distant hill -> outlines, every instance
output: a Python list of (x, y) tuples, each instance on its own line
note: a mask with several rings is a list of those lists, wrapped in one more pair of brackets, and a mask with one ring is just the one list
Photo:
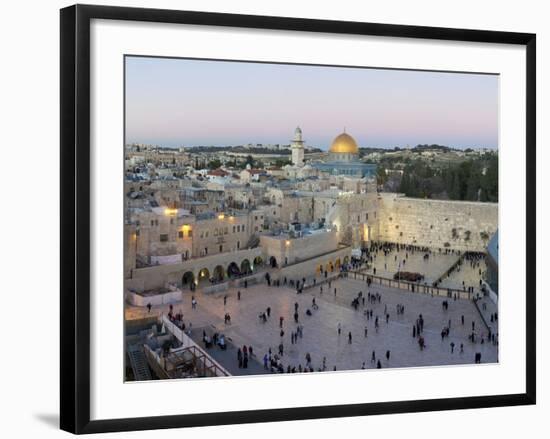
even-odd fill
[(396, 147), (392, 148), (370, 147), (364, 147), (360, 148), (360, 152), (364, 154), (377, 153), (383, 153), (403, 151), (418, 152), (418, 153), (430, 150), (431, 151), (447, 152), (456, 151), (463, 151), (459, 149), (437, 144), (419, 144), (411, 148), (406, 148)]

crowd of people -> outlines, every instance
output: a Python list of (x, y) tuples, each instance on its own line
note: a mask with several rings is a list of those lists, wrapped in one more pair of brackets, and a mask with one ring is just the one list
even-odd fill
[[(330, 301), (337, 300), (340, 286), (338, 279), (346, 278), (349, 270), (357, 270), (367, 263), (372, 263), (380, 252), (386, 257), (395, 251), (405, 251), (405, 257), (400, 265), (405, 266), (409, 254), (420, 253), (428, 260), (436, 251), (460, 255), (459, 251), (442, 249), (436, 250), (417, 246), (391, 243), (373, 243), (370, 248), (364, 249), (361, 258), (352, 258), (349, 262), (336, 268), (332, 277), (328, 277), (329, 272), (325, 269), (311, 279), (304, 277), (293, 279), (284, 277), (274, 280), (268, 272), (264, 277), (268, 287), (289, 287), (301, 296), (307, 288), (312, 294), (311, 303), (304, 306), (303, 299), (295, 302), (288, 315), (277, 316), (275, 325), (279, 342), (267, 348), (260, 363), (266, 371), (273, 373), (291, 373), (336, 370), (335, 363), (328, 367), (326, 357), (314, 359), (309, 351), (304, 357), (304, 361), (298, 361), (294, 355), (288, 356), (288, 340), (292, 346), (303, 343), (304, 329), (309, 318), (322, 311), (323, 304), (318, 302), (319, 297)], [(372, 278), (367, 275), (365, 288), (359, 290), (349, 303), (355, 311), (361, 310), (365, 320), (364, 328), (360, 328), (361, 334), (353, 333), (353, 328), (346, 328), (339, 322), (336, 328), (337, 337), (342, 337), (350, 346), (357, 342), (357, 337), (367, 339), (371, 329), (377, 334), (391, 321), (393, 311), (397, 320), (405, 314), (405, 305), (401, 303), (385, 303), (380, 291), (371, 291)], [(427, 349), (426, 340), (424, 333), (425, 317), (420, 313), (412, 326), (412, 336), (420, 351)], [(498, 343), (498, 335), (489, 331), (485, 333), (476, 330), (474, 321), (472, 321), (472, 329), (468, 336), (468, 341), (473, 344)], [(448, 340), (451, 355), (456, 350), (463, 354), (465, 339), (463, 343), (455, 337), (451, 339), (452, 322), (450, 318), (441, 330), (441, 341)], [(484, 256), (482, 253), (465, 253), (455, 269), (460, 271), (462, 264), (469, 264), (471, 268), (478, 269), (480, 274)], [(247, 369), (254, 354), (252, 346), (246, 345), (237, 348), (237, 363), (239, 369)], [(371, 367), (382, 368), (389, 364), (391, 356), (391, 349), (382, 349), (381, 354), (371, 350)], [(203, 343), (208, 348), (216, 345), (225, 351), (228, 342), (223, 334), (216, 333), (211, 337), (203, 331)], [(172, 305), (168, 317), (184, 331), (187, 327), (183, 321), (183, 312), (174, 313)], [(271, 305), (257, 313), (261, 323), (268, 325), (273, 315)], [(224, 325), (231, 325), (231, 314), (224, 312)], [(447, 299), (442, 304), (442, 312), (448, 312), (451, 305)], [(194, 294), (191, 299), (191, 309), (197, 309), (197, 301)], [(481, 362), (481, 353), (476, 351), (475, 362)], [(228, 293), (223, 296), (224, 309), (228, 302)], [(492, 322), (497, 320), (497, 314), (493, 312), (490, 316)], [(237, 300), (241, 300), (241, 290), (236, 293)], [(367, 361), (362, 361), (361, 368), (367, 368)], [(463, 315), (458, 324), (465, 325)], [(344, 291), (343, 296), (349, 297), (349, 291)], [(397, 261), (398, 255), (393, 256)]]

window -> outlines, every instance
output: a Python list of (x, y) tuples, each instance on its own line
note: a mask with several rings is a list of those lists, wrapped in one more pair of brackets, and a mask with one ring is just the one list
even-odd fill
[(368, 218), (368, 213), (366, 213), (365, 215), (365, 219), (367, 222)]
[(225, 227), (224, 230), (224, 235), (227, 235), (228, 233), (228, 227)]
[(208, 248), (206, 248), (208, 247), (204, 248), (204, 254), (207, 255), (208, 255)]
[(187, 236), (190, 237), (194, 236), (192, 234), (192, 230), (188, 230)]
[(160, 242), (168, 242), (168, 235), (166, 234), (160, 234)]
[(178, 237), (180, 238), (184, 238), (184, 232), (182, 231), (178, 231)]
[(220, 245), (219, 248), (219, 252), (222, 253), (223, 251), (223, 245)]
[(235, 233), (236, 229), (235, 225), (234, 227), (233, 225), (233, 233)]
[(173, 225), (174, 223), (174, 222), (173, 218), (170, 218), (170, 224)]
[(154, 220), (151, 220), (151, 226), (154, 226)]
[(237, 241), (237, 249), (240, 249), (240, 241)]
[(205, 237), (208, 238), (209, 234), (209, 231), (206, 231), (205, 233)]

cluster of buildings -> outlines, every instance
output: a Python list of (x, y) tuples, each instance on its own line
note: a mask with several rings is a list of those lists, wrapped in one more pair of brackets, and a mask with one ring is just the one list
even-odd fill
[(244, 169), (223, 165), (217, 169), (197, 168), (197, 158), (191, 149), (165, 150), (134, 145), (126, 147), (125, 214), (125, 286), (127, 290), (143, 291), (175, 285), (184, 289), (218, 284), (228, 280), (251, 276), (266, 270), (291, 276), (295, 273), (312, 273), (321, 269), (336, 269), (374, 241), (389, 241), (443, 248), (450, 247), (463, 250), (484, 251), (497, 226), (497, 204), (436, 201), (430, 213), (430, 201), (405, 198), (398, 194), (378, 192), (376, 182), (376, 165), (360, 161), (358, 144), (349, 133), (344, 132), (334, 138), (328, 153), (309, 156), (301, 130), (298, 126), (291, 143), (291, 164), (280, 167), (268, 165), (258, 169), (249, 165)]

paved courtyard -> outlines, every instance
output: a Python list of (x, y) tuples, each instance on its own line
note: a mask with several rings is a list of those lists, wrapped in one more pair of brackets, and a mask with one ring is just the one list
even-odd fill
[[(394, 275), (399, 271), (413, 272), (423, 274), (425, 277), (421, 283), (426, 283), (430, 285), (436, 280), (440, 279), (445, 272), (459, 260), (459, 254), (433, 250), (430, 254), (429, 258), (424, 259), (425, 252), (419, 251), (412, 252), (402, 249), (398, 250), (394, 249), (386, 254), (381, 250), (373, 252), (373, 262), (369, 268), (364, 271), (372, 275), (376, 267), (376, 275), (386, 278), (393, 279)], [(483, 258), (473, 263), (467, 260), (463, 260), (461, 264), (447, 276), (444, 276), (439, 284), (441, 288), (462, 289), (472, 287), (475, 292), (480, 292), (480, 286), (479, 280), (483, 279), (486, 269), (485, 259)]]
[(431, 253), (429, 259), (424, 259), (424, 252), (418, 251), (412, 252), (402, 249), (398, 250), (394, 249), (385, 255), (383, 250), (379, 250), (372, 253), (373, 261), (370, 268), (366, 272), (370, 274), (374, 273), (374, 268), (376, 268), (376, 275), (387, 278), (393, 279), (394, 274), (400, 271), (419, 273), (425, 276), (424, 280), (421, 283), (425, 282), (430, 285), (448, 270), (452, 265), (458, 261), (460, 255), (452, 253), (447, 254), (443, 253), (439, 253), (435, 250)]
[(479, 280), (484, 278), (484, 275), (487, 268), (486, 266), (485, 259), (481, 259), (478, 264), (474, 265), (467, 261), (465, 261), (447, 277), (441, 280), (440, 286), (446, 288), (453, 288), (458, 289), (472, 287), (475, 292), (480, 292), (480, 287)]
[[(275, 354), (281, 341), (284, 345), (283, 366), (306, 366), (305, 355), (310, 353), (314, 370), (321, 368), (325, 356), (327, 370), (373, 368), (377, 365), (371, 361), (373, 351), (382, 368), (474, 363), (475, 352), (481, 352), (483, 362), (498, 362), (498, 347), (488, 342), (480, 343), (481, 336), (487, 338), (487, 328), (473, 302), (465, 300), (453, 300), (374, 285), (368, 291), (366, 282), (350, 278), (333, 281), (330, 290), (326, 284), (321, 295), (319, 285), (300, 294), (288, 287), (270, 287), (265, 284), (256, 285), (241, 290), (241, 300), (237, 300), (237, 289), (207, 295), (196, 291), (197, 309), (191, 309), (191, 292), (187, 292), (185, 300), (174, 305), (174, 312), (183, 312), (186, 325), (191, 324), (193, 338), (200, 340), (203, 327), (224, 334), (232, 344), (231, 349), (223, 354), (212, 352), (213, 356), (234, 374), (259, 372), (264, 354), (270, 349)], [(236, 346), (253, 346), (255, 361), (249, 370), (237, 369)], [(367, 300), (355, 310), (350, 304), (360, 290), (366, 298), (368, 292), (381, 294), (381, 303), (370, 304)], [(413, 327), (420, 313), (424, 319), (425, 350), (420, 350), (417, 339), (412, 336)], [(298, 303), (299, 324), (303, 326), (303, 337), (298, 339), (296, 344), (291, 344), (291, 334), (297, 327), (293, 318), (295, 303)], [(148, 315), (147, 309), (127, 305), (126, 318), (133, 319)], [(265, 324), (258, 317), (267, 307), (271, 307), (271, 316)], [(153, 307), (151, 314), (168, 313), (168, 305)], [(450, 324), (450, 334), (442, 340), (440, 331)], [(472, 321), (475, 327), (476, 343), (472, 343), (468, 337), (472, 331)], [(279, 319), (284, 316), (284, 337), (280, 336)], [(404, 314), (396, 314), (397, 304), (404, 305)], [(231, 315), (231, 324), (224, 324), (225, 312)], [(367, 319), (365, 309), (373, 310), (373, 318)], [(379, 330), (375, 329), (375, 317), (379, 316)], [(314, 296), (319, 309), (311, 307)], [(448, 300), (448, 310), (443, 309), (442, 302)], [(311, 316), (305, 315), (308, 308), (313, 312)], [(352, 342), (347, 341), (349, 331), (352, 335)], [(390, 316), (386, 324), (385, 309)], [(227, 294), (227, 302), (224, 307), (224, 298)], [(385, 358), (389, 349), (390, 359)], [(337, 329), (340, 323), (341, 336)], [(464, 326), (460, 321), (464, 315)], [(454, 353), (450, 351), (454, 342)]]

